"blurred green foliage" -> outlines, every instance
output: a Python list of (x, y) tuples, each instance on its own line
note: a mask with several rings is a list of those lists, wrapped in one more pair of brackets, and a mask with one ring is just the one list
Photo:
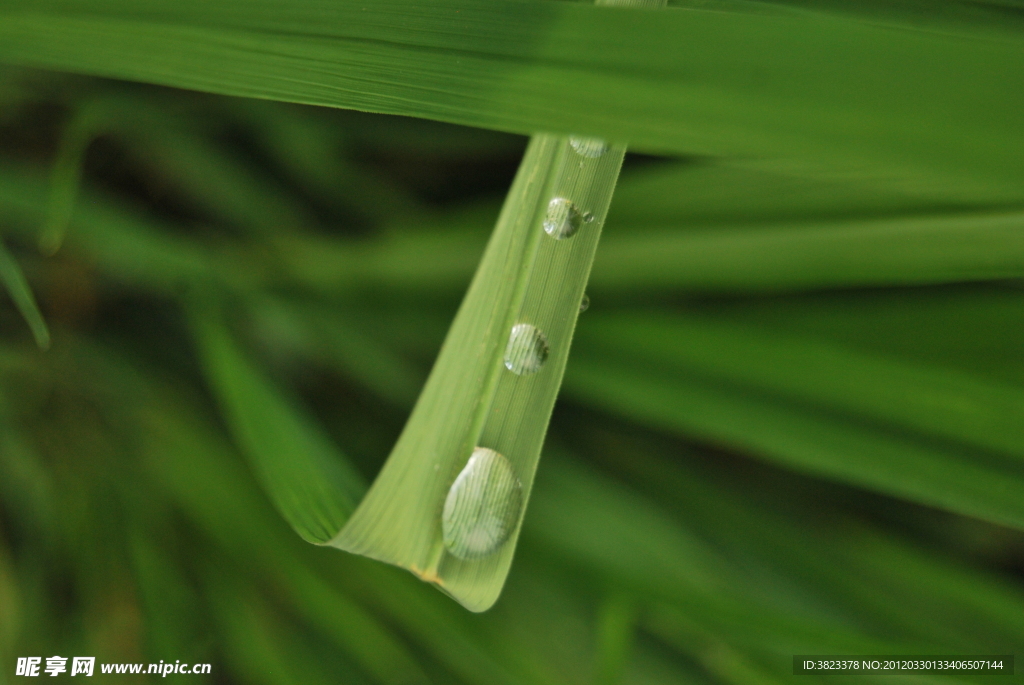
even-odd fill
[[(19, 70), (0, 71), (0, 269), (13, 298), (0, 306), (0, 681), (11, 681), (18, 655), (94, 655), (102, 662), (209, 661), (215, 683), (768, 684), (791, 678), (792, 654), (1011, 654), (1024, 638), (1024, 345), (1024, 218), (1012, 200), (898, 188), (746, 160), (629, 158), (611, 212), (575, 346), (508, 586), (494, 610), (473, 616), (406, 572), (303, 542), (280, 520), (233, 442), (202, 368), (229, 357), (200, 359), (188, 313), (200, 306), (222, 308), (241, 355), (264, 376), (267, 406), (288, 408), (319, 433), (346, 479), (372, 481), (406, 418), (483, 248), (525, 143), (523, 138), (408, 119), (236, 99)], [(53, 338), (44, 353), (30, 290)], [(985, 680), (951, 675), (914, 677), (917, 683)]]

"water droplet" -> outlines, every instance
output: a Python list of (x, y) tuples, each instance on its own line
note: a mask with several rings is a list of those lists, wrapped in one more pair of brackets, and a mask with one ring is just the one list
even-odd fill
[(580, 302), (579, 307), (579, 312), (582, 313), (589, 309), (590, 303), (590, 299), (588, 295), (584, 293)]
[(569, 142), (571, 146), (576, 152), (582, 156), (590, 158), (596, 158), (601, 156), (608, 151), (608, 145), (602, 140), (596, 138), (574, 137), (570, 137)]
[(550, 201), (548, 207), (544, 222), (544, 229), (548, 234), (557, 239), (569, 238), (577, 232), (584, 220), (578, 208), (569, 200), (565, 198), (557, 197)]
[(505, 353), (504, 360), (506, 368), (518, 375), (533, 373), (539, 370), (545, 362), (548, 356), (549, 350), (546, 337), (540, 330), (530, 324), (520, 323), (512, 327)]
[(589, 211), (583, 213), (582, 218), (584, 223), (592, 223), (595, 219), (594, 215)]
[(444, 545), (452, 555), (465, 559), (474, 559), (492, 554), (507, 540), (517, 524), (522, 504), (522, 491), (520, 482), (507, 459), (499, 453), (489, 448), (477, 447), (451, 487), (445, 500), (442, 513), (442, 533)]

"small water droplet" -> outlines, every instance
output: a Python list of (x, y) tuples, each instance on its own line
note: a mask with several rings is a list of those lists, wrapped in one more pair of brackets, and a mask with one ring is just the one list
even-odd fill
[(517, 524), (522, 504), (522, 487), (508, 460), (501, 454), (489, 448), (477, 447), (449, 490), (442, 510), (442, 533), (444, 545), (452, 555), (464, 559), (474, 559), (492, 554), (507, 540)]
[(592, 223), (595, 219), (594, 215), (589, 211), (583, 213), (582, 218), (584, 223)]
[(579, 312), (582, 313), (589, 309), (590, 303), (590, 299), (588, 295), (584, 293), (580, 302), (579, 307)]
[(549, 350), (546, 336), (538, 329), (530, 324), (520, 323), (512, 327), (505, 353), (504, 362), (507, 369), (518, 375), (522, 375), (536, 372), (542, 367), (548, 356)]
[(596, 138), (574, 137), (570, 137), (569, 142), (572, 148), (579, 154), (585, 157), (592, 158), (600, 157), (608, 151), (608, 145), (602, 140)]
[(546, 232), (556, 239), (562, 239), (569, 238), (577, 232), (584, 220), (578, 208), (569, 200), (565, 198), (557, 197), (550, 201), (543, 225)]

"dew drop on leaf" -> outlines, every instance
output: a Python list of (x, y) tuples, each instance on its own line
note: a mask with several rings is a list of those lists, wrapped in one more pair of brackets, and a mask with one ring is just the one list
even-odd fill
[(477, 447), (449, 490), (442, 510), (442, 533), (444, 545), (451, 554), (462, 559), (473, 559), (487, 556), (497, 551), (508, 538), (517, 524), (522, 504), (522, 491), (521, 484), (507, 459), (499, 453), (489, 448)]
[(584, 217), (573, 203), (566, 198), (556, 197), (550, 201), (544, 221), (544, 229), (548, 234), (556, 239), (563, 239), (568, 238), (575, 234), (584, 222)]
[(570, 145), (579, 155), (590, 158), (596, 158), (601, 156), (607, 152), (608, 146), (604, 141), (596, 138), (574, 137), (570, 137), (569, 141)]
[(590, 299), (588, 295), (584, 293), (581, 299), (579, 306), (579, 312), (582, 313), (588, 309), (590, 305)]
[(546, 336), (538, 329), (531, 324), (521, 323), (512, 327), (505, 353), (504, 362), (507, 369), (518, 375), (530, 374), (539, 370), (547, 359), (549, 351)]

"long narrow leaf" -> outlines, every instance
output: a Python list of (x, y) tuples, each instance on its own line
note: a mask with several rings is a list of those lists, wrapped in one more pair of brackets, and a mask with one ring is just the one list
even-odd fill
[(515, 132), (581, 131), (656, 151), (783, 158), (823, 168), (838, 168), (905, 189), (941, 188), (951, 196), (981, 194), (995, 200), (1020, 199), (1024, 180), (1024, 91), (1013, 87), (1024, 67), (1022, 43), (996, 22), (966, 22), (955, 30), (927, 31), (909, 23), (898, 28), (847, 17), (815, 13), (680, 9), (660, 13), (593, 7), (572, 3), (457, 0), (358, 2), (259, 0), (241, 5), (223, 0), (154, 0), (143, 5), (125, 0), (7, 0), (0, 10), (0, 60), (232, 94), (409, 115)]
[(611, 235), (595, 263), (594, 288), (613, 293), (659, 289), (678, 289), (702, 292), (735, 292), (801, 290), (819, 288), (912, 285), (1018, 278), (1024, 276), (1024, 214), (979, 213), (949, 216), (913, 217), (886, 220), (813, 222), (801, 224), (661, 228), (646, 233), (621, 236)]
[(576, 356), (565, 388), (576, 398), (599, 407), (611, 409), (648, 424), (739, 448), (788, 467), (925, 504), (1019, 528), (1024, 527), (1024, 478), (1013, 458), (992, 456), (975, 449), (870, 423), (855, 417), (793, 401), (681, 365), (639, 364), (636, 349), (622, 350), (612, 358), (606, 348), (596, 355), (585, 346)]
[(49, 347), (50, 341), (50, 334), (44, 318), (39, 309), (30, 286), (15, 258), (7, 249), (5, 245), (0, 240), (0, 280), (13, 302), (28, 324), (39, 347), (45, 349)]
[(208, 379), (217, 394), (233, 434), (247, 455), (279, 511), (300, 535), (309, 542), (322, 543), (331, 538), (355, 508), (364, 487), (359, 476), (337, 452), (330, 440), (310, 420), (295, 409), (242, 355), (225, 328), (208, 308), (199, 306), (193, 316), (197, 338)]
[[(565, 137), (539, 135), (532, 140), (489, 246), (420, 399), (389, 459), (350, 522), (333, 543), (342, 548), (405, 567), (446, 590), (471, 610), (485, 610), (496, 600), (510, 566), (523, 510), (528, 498), (552, 407), (558, 391), (585, 284), (624, 151), (621, 146), (607, 150), (599, 142), (594, 157), (578, 153)], [(477, 558), (442, 542), (442, 511), (449, 499), (449, 490), (478, 447), (497, 452), (511, 465), (512, 482), (484, 478), (482, 496), (502, 498), (493, 505), (498, 516), (510, 517), (499, 524), (503, 544)]]
[(920, 364), (860, 352), (804, 336), (790, 335), (697, 316), (648, 314), (642, 317), (626, 315), (594, 316), (587, 324), (588, 350), (604, 350), (617, 357), (626, 350), (642, 359), (644, 364), (679, 369), (827, 409), (837, 410), (926, 436), (950, 440), (987, 452), (1009, 456), (1008, 462), (1024, 461), (1024, 428), (1019, 419), (1024, 412), (1024, 387), (997, 382), (941, 366)]

